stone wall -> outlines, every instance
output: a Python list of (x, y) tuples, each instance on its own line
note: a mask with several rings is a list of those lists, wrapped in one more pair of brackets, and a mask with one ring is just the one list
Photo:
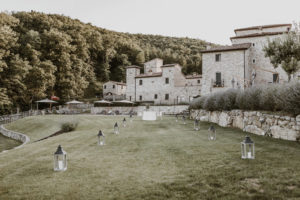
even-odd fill
[(30, 138), (24, 134), (16, 132), (9, 130), (7, 130), (2, 124), (0, 127), (0, 133), (5, 136), (22, 142), (23, 144), (16, 147), (14, 149), (20, 148), (24, 145), (30, 141)]
[[(118, 111), (121, 113), (128, 113), (131, 111), (135, 112), (136, 113), (146, 110), (146, 106), (135, 106), (133, 107), (95, 107), (91, 108), (91, 114), (101, 114), (103, 110), (104, 111), (108, 112), (109, 111)], [(175, 106), (150, 106), (149, 110), (151, 111), (162, 112), (165, 114), (174, 114), (179, 113), (183, 111), (188, 109), (189, 105), (177, 105)]]
[(259, 135), (268, 136), (281, 139), (295, 141), (299, 139), (300, 135), (300, 114), (295, 118), (287, 116), (283, 116), (267, 114), (255, 111), (243, 111), (239, 110), (225, 111), (217, 111), (195, 110), (191, 110), (191, 118), (193, 119), (197, 118), (201, 121), (213, 122), (223, 127), (234, 127), (242, 129), (243, 131), (253, 133)]

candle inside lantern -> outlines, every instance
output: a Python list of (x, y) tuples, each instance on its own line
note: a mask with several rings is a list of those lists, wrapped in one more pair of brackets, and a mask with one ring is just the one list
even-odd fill
[(63, 161), (58, 161), (58, 167), (59, 169), (63, 169)]
[(248, 152), (248, 158), (251, 158), (251, 152)]
[(212, 141), (214, 139), (212, 135), (211, 138)]

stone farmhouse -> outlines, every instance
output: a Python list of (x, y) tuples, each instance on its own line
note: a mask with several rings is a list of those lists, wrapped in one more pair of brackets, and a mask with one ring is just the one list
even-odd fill
[(290, 31), (292, 24), (276, 24), (274, 25), (255, 26), (246, 28), (235, 29), (235, 36), (230, 38), (232, 45), (230, 46), (221, 46), (213, 48), (208, 48), (202, 52), (202, 70), (203, 78), (202, 82), (201, 95), (205, 95), (222, 90), (233, 88), (238, 88), (243, 89), (252, 85), (258, 84), (279, 83), (287, 82), (288, 77), (285, 71), (280, 67), (275, 69), (268, 58), (264, 56), (263, 48), (267, 44), (268, 40), (273, 40), (277, 38), (281, 38)]
[(115, 101), (116, 100), (120, 100), (125, 99), (126, 91), (126, 83), (121, 82), (109, 81), (103, 85), (103, 98), (107, 100), (111, 100)]
[(157, 58), (144, 63), (144, 73), (140, 73), (141, 68), (137, 66), (130, 66), (126, 67), (126, 82), (127, 86), (126, 93), (126, 99), (131, 101), (138, 102), (147, 102), (157, 104), (177, 104), (191, 101), (195, 97), (201, 95), (201, 75), (196, 74), (185, 76), (182, 72), (182, 67), (178, 64), (164, 64), (162, 59)]

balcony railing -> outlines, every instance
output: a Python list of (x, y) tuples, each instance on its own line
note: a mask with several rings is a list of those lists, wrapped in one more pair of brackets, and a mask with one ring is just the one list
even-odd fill
[(224, 87), (224, 79), (217, 81), (216, 80), (212, 80), (212, 83), (213, 87)]

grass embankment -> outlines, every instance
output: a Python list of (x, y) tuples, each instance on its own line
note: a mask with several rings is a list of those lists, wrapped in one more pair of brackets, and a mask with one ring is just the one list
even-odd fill
[[(256, 142), (256, 159), (249, 161), (240, 159), (240, 143), (246, 135), (241, 130), (217, 127), (217, 141), (209, 142), (207, 138), (207, 131), (209, 124), (202, 122), (201, 131), (197, 132), (192, 130), (192, 121), (188, 121), (188, 125), (177, 124), (173, 118), (166, 118), (161, 121), (147, 122), (137, 119), (128, 127), (120, 129), (120, 135), (112, 135), (112, 126), (116, 120), (121, 124), (122, 116), (44, 116), (42, 117), (32, 117), (20, 120), (6, 127), (27, 134), (33, 141), (42, 138), (59, 130), (62, 121), (71, 119), (80, 121), (75, 131), (26, 145), (22, 148), (0, 155), (0, 199), (231, 199), (284, 199), (300, 197), (300, 147), (298, 143), (251, 135), (252, 139)], [(68, 152), (68, 170), (64, 172), (53, 172), (53, 154), (59, 143)], [(101, 147), (96, 145), (97, 140), (96, 136), (100, 127), (106, 136), (106, 145)]]
[(22, 144), (22, 142), (17, 141), (4, 136), (1, 133), (0, 135), (0, 152), (2, 152), (4, 150), (8, 150), (13, 148), (17, 146)]

